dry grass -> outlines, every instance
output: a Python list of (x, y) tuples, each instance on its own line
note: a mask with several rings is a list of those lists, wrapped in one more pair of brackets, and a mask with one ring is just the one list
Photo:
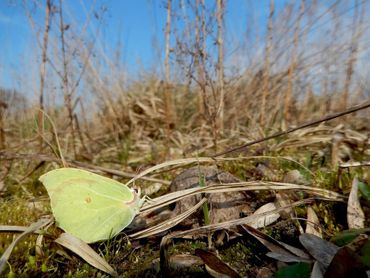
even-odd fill
[[(347, 222), (340, 213), (346, 210), (344, 203), (351, 189), (351, 182), (356, 174), (364, 182), (370, 183), (369, 167), (361, 163), (370, 161), (370, 108), (325, 123), (300, 130), (249, 147), (221, 158), (209, 158), (215, 153), (235, 147), (347, 108), (352, 104), (365, 103), (370, 97), (366, 82), (368, 74), (362, 66), (368, 54), (369, 42), (365, 39), (370, 21), (365, 17), (348, 23), (350, 15), (361, 14), (369, 8), (364, 1), (339, 1), (327, 7), (317, 3), (302, 7), (301, 2), (284, 7), (270, 19), (265, 43), (249, 38), (238, 42), (239, 46), (233, 53), (226, 47), (223, 87), (223, 124), (214, 125), (218, 103), (216, 72), (217, 59), (211, 55), (213, 48), (207, 42), (215, 36), (215, 30), (203, 27), (205, 23), (216, 22), (215, 15), (202, 8), (196, 23), (177, 16), (183, 21), (184, 29), (174, 28), (178, 33), (171, 33), (174, 37), (186, 39), (177, 42), (170, 53), (171, 73), (164, 83), (162, 77), (154, 71), (133, 79), (127, 76), (123, 65), (117, 65), (104, 53), (91, 54), (93, 46), (83, 42), (85, 33), (81, 31), (81, 37), (73, 39), (79, 27), (72, 24), (70, 33), (66, 32), (64, 39), (70, 47), (64, 50), (64, 62), (70, 62), (67, 74), (70, 82), (68, 89), (54, 92), (48, 91), (57, 76), (50, 72), (45, 78), (44, 109), (51, 118), (45, 117), (42, 129), (38, 118), (39, 104), (31, 104), (14, 92), (0, 91), (0, 98), (0, 224), (27, 225), (50, 212), (45, 190), (37, 179), (42, 173), (62, 165), (61, 152), (68, 166), (85, 168), (137, 186), (152, 192), (157, 201), (168, 191), (170, 181), (189, 165), (209, 164), (230, 172), (246, 182), (229, 187), (239, 191), (247, 185), (259, 190), (258, 196), (260, 204), (273, 200), (279, 188), (295, 189), (295, 194), (285, 196), (294, 203), (294, 214), (297, 219), (306, 218), (306, 194), (331, 192), (340, 203), (334, 204), (325, 199), (309, 200), (317, 214), (325, 238), (329, 238), (339, 231), (347, 228)], [(55, 245), (54, 240), (61, 231), (55, 228), (46, 233), (42, 255), (36, 252), (33, 237), (17, 248), (10, 258), (9, 278), (13, 275), (100, 277), (101, 273), (87, 265), (79, 258)], [(159, 225), (146, 241), (129, 241), (123, 236), (93, 246), (123, 277), (158, 275), (159, 238), (153, 235), (169, 230)], [(263, 256), (264, 247), (249, 237), (245, 237), (236, 242), (232, 241), (219, 250), (226, 262), (246, 260), (248, 267), (242, 274), (254, 275), (257, 267), (268, 267), (275, 262)], [(296, 219), (286, 219), (263, 230), (279, 238), (295, 241), (297, 237), (286, 232), (287, 227), (293, 227), (294, 233), (298, 231)], [(204, 247), (206, 241), (199, 239), (189, 242), (185, 240), (174, 243), (171, 254), (193, 252), (198, 247)], [(50, 67), (62, 67), (57, 34), (50, 32)], [(205, 233), (245, 223), (243, 219), (178, 233), (186, 238), (200, 230)], [(290, 170), (298, 170), (312, 187), (282, 183)], [(13, 233), (0, 233), (0, 254), (13, 240)], [(169, 113), (165, 98), (169, 89), (172, 95), (174, 117), (168, 122)], [(197, 37), (185, 36), (180, 33), (193, 28), (199, 28)], [(369, 225), (370, 208), (367, 201), (362, 200), (362, 205)], [(58, 100), (63, 94), (69, 98), (68, 108)], [(189, 190), (199, 193), (213, 190), (205, 188)], [(199, 13), (188, 6), (188, 13)], [(293, 48), (295, 55), (289, 57)], [(347, 166), (337, 167), (346, 162)], [(204, 1), (196, 1), (200, 6)]]

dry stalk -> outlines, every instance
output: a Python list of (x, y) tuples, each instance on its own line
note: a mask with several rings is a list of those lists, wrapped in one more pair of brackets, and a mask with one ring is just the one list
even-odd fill
[[(44, 94), (45, 80), (46, 70), (47, 56), (48, 42), (50, 26), (52, 1), (50, 0), (46, 0), (45, 15), (45, 22), (43, 38), (42, 53), (42, 61), (40, 67), (40, 82), (39, 103), (38, 124), (38, 128), (39, 128), (38, 132), (42, 135), (44, 132), (44, 128), (43, 115), (41, 111), (44, 111)], [(42, 137), (40, 137), (40, 148), (42, 148)]]
[(218, 50), (217, 73), (217, 89), (219, 101), (216, 116), (217, 117), (216, 122), (217, 133), (223, 133), (224, 125), (224, 113), (225, 99), (224, 76), (224, 18), (224, 6), (225, 4), (223, 0), (217, 0), (217, 40)]
[(300, 11), (298, 18), (296, 21), (296, 24), (294, 34), (293, 45), (292, 56), (292, 60), (288, 70), (288, 86), (286, 90), (285, 96), (284, 107), (284, 123), (285, 127), (289, 126), (291, 122), (292, 115), (291, 114), (292, 102), (293, 88), (293, 84), (295, 76), (295, 72), (297, 64), (298, 57), (298, 42), (301, 20), (303, 18), (304, 12), (304, 2), (305, 1), (301, 0)]
[(347, 109), (348, 105), (349, 90), (353, 76), (353, 69), (356, 63), (358, 52), (358, 47), (359, 41), (361, 37), (361, 32), (358, 30), (362, 27), (364, 18), (365, 10), (365, 6), (362, 7), (362, 11), (359, 16), (359, 11), (360, 7), (358, 1), (360, 0), (355, 0), (355, 9), (353, 19), (353, 25), (351, 41), (350, 46), (350, 52), (347, 63), (346, 75), (343, 94), (342, 97), (342, 102), (341, 109)]
[(6, 144), (5, 127), (4, 125), (5, 111), (7, 108), (8, 106), (5, 101), (4, 103), (1, 99), (0, 102), (0, 149), (5, 149)]
[(64, 104), (67, 110), (67, 113), (69, 120), (68, 124), (71, 130), (73, 153), (75, 157), (77, 153), (76, 144), (75, 128), (74, 125), (73, 108), (72, 99), (73, 97), (69, 87), (69, 82), (68, 73), (69, 75), (67, 56), (66, 58), (65, 38), (64, 33), (65, 35), (66, 26), (64, 25), (63, 14), (63, 4), (62, 0), (59, 0), (59, 16), (60, 22), (59, 22), (61, 49), (62, 53), (63, 71), (63, 76), (62, 80), (64, 93)]
[(274, 0), (270, 0), (270, 10), (269, 14), (268, 23), (265, 53), (265, 57), (263, 74), (262, 93), (260, 112), (260, 126), (263, 127), (265, 126), (266, 110), (266, 102), (269, 95), (269, 90), (270, 68), (270, 57), (272, 49), (273, 27), (274, 5)]
[(170, 131), (174, 124), (174, 112), (173, 105), (171, 88), (170, 83), (170, 67), (169, 63), (170, 47), (171, 22), (171, 6), (172, 0), (167, 0), (167, 8), (166, 6), (167, 12), (166, 24), (165, 39), (166, 44), (165, 51), (165, 88), (164, 86), (165, 110), (166, 125), (167, 135), (167, 139), (170, 135)]

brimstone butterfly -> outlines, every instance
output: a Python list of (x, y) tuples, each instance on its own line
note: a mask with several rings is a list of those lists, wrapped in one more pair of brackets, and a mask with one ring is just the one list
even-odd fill
[(139, 195), (125, 185), (111, 179), (83, 170), (71, 168), (61, 168), (49, 172), (43, 175), (39, 178), (47, 190), (51, 201), (51, 208), (57, 225), (65, 231), (81, 239), (87, 243), (105, 240), (116, 235), (131, 223), (135, 216), (139, 211), (144, 201), (144, 198), (140, 199)]

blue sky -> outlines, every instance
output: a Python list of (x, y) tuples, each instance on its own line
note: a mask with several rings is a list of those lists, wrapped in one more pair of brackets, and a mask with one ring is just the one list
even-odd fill
[[(122, 57), (129, 71), (133, 73), (142, 68), (148, 69), (162, 60), (153, 48), (153, 40), (156, 39), (158, 44), (163, 47), (166, 12), (164, 0), (117, 0), (107, 1), (97, 0), (97, 7), (106, 6), (107, 10), (99, 42), (96, 47), (101, 47), (109, 56), (120, 40), (122, 47)], [(29, 70), (24, 69), (34, 62), (32, 60), (39, 49), (35, 38), (35, 32), (32, 28), (26, 14), (26, 10), (20, 0), (0, 0), (0, 7), (0, 86), (9, 88), (18, 87), (25, 73), (30, 74)], [(247, 0), (228, 0), (225, 21), (229, 36), (238, 36), (245, 31), (248, 13), (246, 3), (252, 2), (256, 11), (255, 15), (263, 26), (268, 12), (268, 0), (259, 1)], [(68, 15), (81, 25), (85, 21), (87, 11), (94, 1), (64, 0), (64, 12), (68, 24)], [(42, 28), (44, 16), (42, 6), (34, 8), (31, 1), (26, 1), (29, 10), (33, 11), (32, 16), (36, 24)], [(278, 0), (276, 4), (277, 8), (283, 5), (285, 1)], [(93, 23), (88, 29), (93, 33), (95, 27)], [(206, 0), (208, 4), (216, 1)], [(39, 1), (41, 6), (46, 1)]]

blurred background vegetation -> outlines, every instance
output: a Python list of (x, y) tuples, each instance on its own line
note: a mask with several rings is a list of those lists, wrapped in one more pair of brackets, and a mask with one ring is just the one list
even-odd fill
[[(368, 2), (359, 0), (347, 1), (265, 1), (260, 5), (252, 1), (237, 1), (240, 9), (245, 11), (245, 18), (230, 18), (238, 7), (233, 1), (176, 0), (144, 2), (150, 7), (156, 7), (164, 24), (153, 35), (152, 52), (158, 54), (149, 67), (130, 71), (128, 59), (123, 57), (125, 46), (120, 41), (109, 50), (96, 46), (114, 38), (102, 36), (104, 29), (108, 24), (112, 2), (96, 1), (85, 3), (84, 17), (73, 9), (69, 1), (48, 0), (44, 1), (8, 1), (8, 9), (15, 8), (22, 12), (33, 32), (33, 65), (21, 64), (22, 72), (16, 78), (30, 87), (4, 88), (0, 91), (1, 107), (1, 148), (13, 148), (16, 139), (38, 136), (48, 139), (50, 126), (46, 124), (40, 110), (47, 112), (54, 121), (65, 151), (73, 156), (93, 157), (96, 153), (93, 148), (107, 140), (121, 150), (119, 156), (125, 157), (124, 151), (133, 143), (144, 148), (143, 153), (154, 152), (156, 140), (164, 140), (176, 149), (195, 151), (210, 147), (214, 151), (222, 138), (241, 137), (237, 140), (257, 138), (272, 132), (286, 129), (303, 122), (362, 102), (370, 97), (369, 82), (369, 31)], [(362, 129), (370, 112), (364, 111), (351, 118), (351, 124)], [(225, 19), (245, 24), (244, 30), (225, 23)], [(165, 148), (169, 157), (176, 157), (169, 148)], [(3, 65), (3, 72), (9, 70)]]

